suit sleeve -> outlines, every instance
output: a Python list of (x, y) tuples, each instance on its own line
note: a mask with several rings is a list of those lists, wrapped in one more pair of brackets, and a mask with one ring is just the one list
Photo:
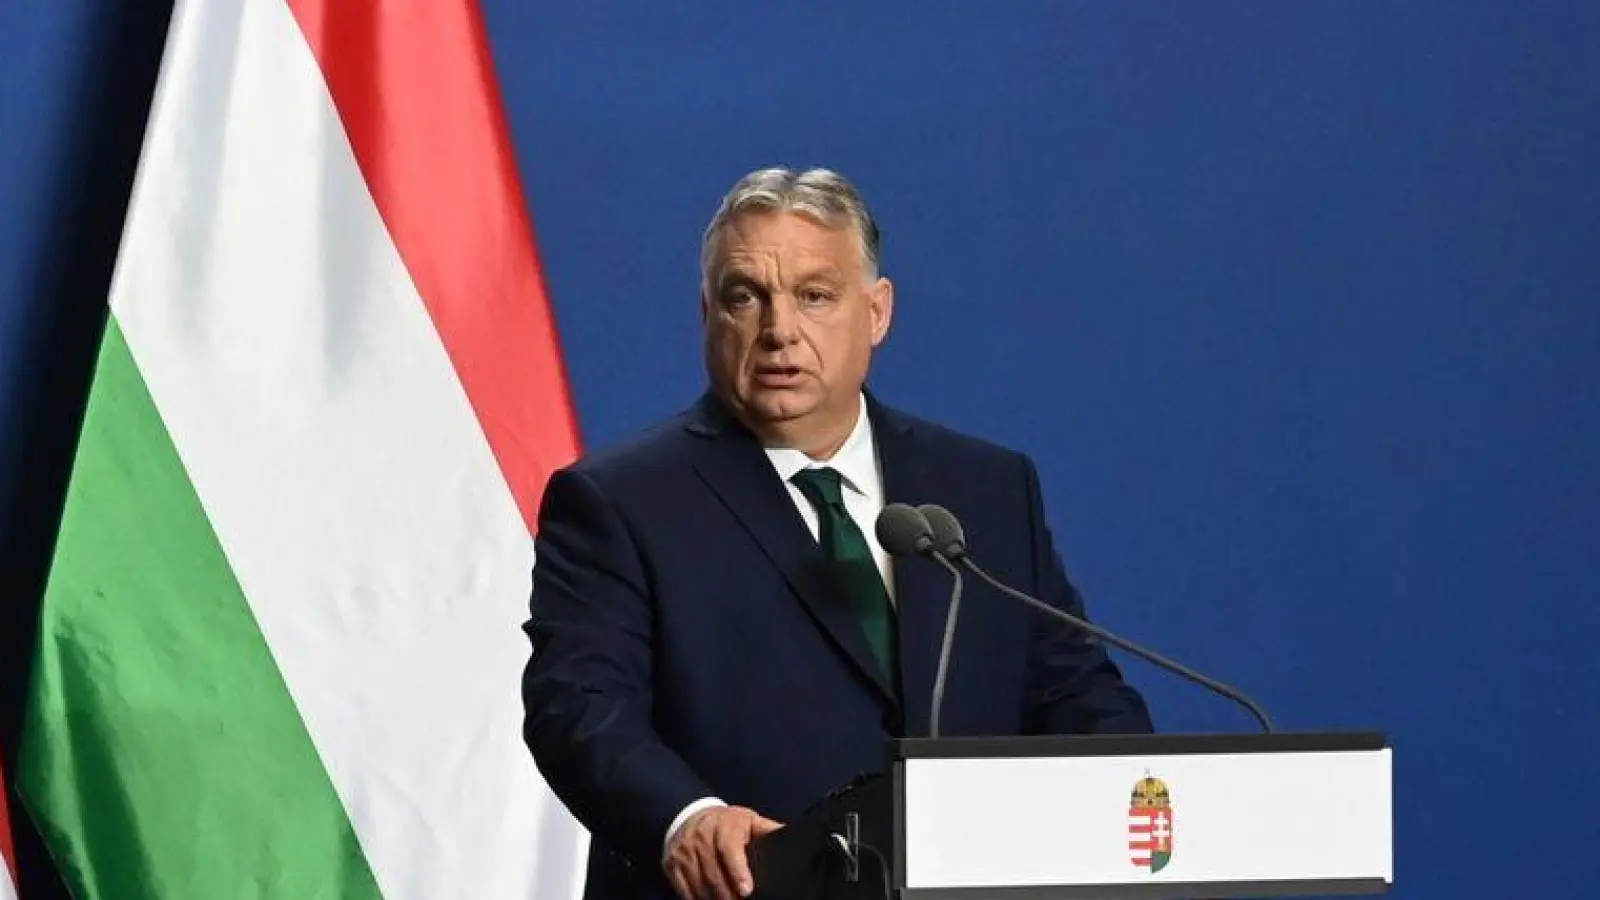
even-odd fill
[[(1153, 727), (1144, 699), (1123, 677), (1099, 640), (1055, 619), (1036, 612), (1030, 656), (1023, 725), (1026, 733), (1043, 734), (1152, 733)], [(1047, 524), (1037, 472), (1031, 460), (1021, 458), (1030, 522), (1036, 596), (1053, 606), (1081, 618), (1088, 619), (1081, 595), (1068, 579)]]
[(540, 510), (530, 616), (525, 628), (533, 649), (523, 680), (524, 734), (537, 766), (552, 790), (593, 835), (637, 865), (658, 863), (664, 834), (672, 820), (688, 803), (713, 793), (652, 728), (652, 603), (637, 548), (623, 521), (588, 477), (565, 469), (549, 482)]

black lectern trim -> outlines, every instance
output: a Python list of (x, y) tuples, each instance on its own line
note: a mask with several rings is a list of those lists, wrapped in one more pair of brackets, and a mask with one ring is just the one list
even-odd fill
[(892, 772), (893, 784), (893, 804), (892, 813), (894, 820), (893, 870), (891, 874), (891, 883), (896, 890), (904, 890), (904, 880), (907, 869), (905, 823), (906, 818), (904, 814), (906, 797), (905, 776), (905, 766), (895, 765)]
[(1078, 900), (1083, 897), (1098, 900), (1171, 900), (1175, 898), (1192, 898), (1200, 900), (1246, 896), (1265, 897), (1380, 894), (1389, 891), (1390, 883), (1382, 878), (1355, 878), (1287, 881), (1180, 882), (1086, 885), (1025, 886), (903, 889), (899, 892), (905, 900), (1038, 900)]
[(1374, 732), (1338, 732), (1332, 733), (1171, 735), (1111, 735), (930, 738), (904, 738), (893, 741), (896, 759), (998, 758), (1015, 757), (1064, 757), (1305, 752), (1346, 752), (1382, 750), (1388, 746), (1385, 735)]

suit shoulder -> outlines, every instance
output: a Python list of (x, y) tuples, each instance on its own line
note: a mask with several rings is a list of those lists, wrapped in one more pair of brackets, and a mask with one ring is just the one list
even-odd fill
[(697, 440), (688, 430), (692, 414), (683, 412), (657, 421), (620, 442), (586, 453), (566, 469), (601, 484), (612, 485), (654, 477), (690, 464)]
[(1032, 466), (1031, 460), (1025, 453), (988, 438), (978, 436), (929, 419), (896, 410), (887, 411), (892, 418), (918, 435), (919, 442), (936, 449), (943, 455), (956, 458), (966, 464), (978, 466), (1015, 468)]

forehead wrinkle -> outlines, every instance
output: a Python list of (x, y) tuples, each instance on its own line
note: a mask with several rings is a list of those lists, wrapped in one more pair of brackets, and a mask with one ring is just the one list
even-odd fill
[(763, 252), (759, 249), (746, 246), (729, 250), (724, 259), (719, 273), (718, 284), (724, 286), (740, 282), (751, 282), (764, 285), (776, 280), (781, 282), (781, 278), (773, 279), (780, 266), (780, 255), (771, 251)]

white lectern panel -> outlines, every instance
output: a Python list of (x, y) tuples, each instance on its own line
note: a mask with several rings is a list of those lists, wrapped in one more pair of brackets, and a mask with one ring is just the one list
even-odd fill
[[(1387, 748), (1355, 751), (907, 759), (903, 763), (905, 887), (910, 889), (1079, 885), (1375, 879), (1392, 882), (1391, 753)], [(1165, 793), (1165, 805), (1155, 796), (1156, 782)], [(1136, 804), (1136, 787), (1151, 799)]]

